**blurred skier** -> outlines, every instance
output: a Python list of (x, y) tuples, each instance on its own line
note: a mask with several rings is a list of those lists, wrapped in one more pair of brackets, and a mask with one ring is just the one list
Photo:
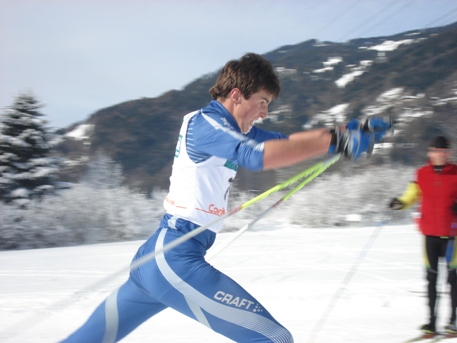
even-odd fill
[(449, 140), (444, 136), (437, 136), (430, 142), (428, 150), (428, 164), (417, 170), (415, 181), (409, 183), (403, 195), (399, 198), (395, 198), (389, 203), (389, 207), (394, 210), (403, 210), (420, 201), (420, 217), (418, 221), (420, 230), (424, 236), (425, 242), (424, 247), (424, 261), (426, 269), (426, 277), (428, 284), (429, 322), (420, 328), (426, 334), (437, 334), (436, 326), (437, 312), (436, 304), (437, 294), (438, 263), (440, 258), (446, 258), (448, 276), (447, 280), (451, 288), (451, 308), (449, 321), (444, 330), (448, 333), (457, 333), (456, 322), (457, 292), (457, 252), (455, 247), (457, 231), (457, 165), (449, 163), (451, 153)]
[[(226, 213), (228, 194), (239, 166), (254, 171), (279, 168), (296, 164), (310, 158), (329, 153), (340, 153), (352, 160), (357, 160), (363, 153), (370, 152), (374, 143), (380, 140), (389, 128), (391, 123), (375, 117), (363, 122), (352, 120), (347, 126), (298, 132), (287, 136), (279, 133), (265, 131), (254, 126), (256, 120), (267, 118), (269, 102), (278, 97), (280, 90), (279, 79), (272, 65), (260, 55), (249, 53), (240, 59), (227, 62), (210, 92), (213, 99), (207, 107), (190, 113), (184, 117), (175, 152), (169, 192), (164, 202), (166, 212), (157, 231), (139, 248), (134, 261), (162, 248), (174, 240), (199, 227), (212, 222)], [(285, 328), (249, 293), (240, 285), (205, 261), (204, 256), (213, 243), (222, 223), (218, 223), (167, 252), (157, 254), (156, 258), (132, 270), (129, 279), (100, 305), (84, 325), (63, 342), (106, 343), (119, 341), (146, 320), (169, 307), (174, 309), (232, 340), (239, 342), (294, 342), (291, 333)]]

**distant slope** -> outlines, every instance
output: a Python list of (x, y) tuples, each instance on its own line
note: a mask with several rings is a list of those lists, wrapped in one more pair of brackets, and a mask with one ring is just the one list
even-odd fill
[[(295, 45), (284, 46), (264, 55), (277, 69), (281, 79), (282, 89), (281, 96), (270, 106), (270, 118), (259, 124), (262, 128), (289, 133), (302, 129), (326, 125), (331, 126), (336, 122), (363, 115), (389, 115), (402, 119), (399, 132), (392, 140), (397, 149), (388, 150), (381, 157), (362, 162), (365, 166), (392, 160), (403, 163), (422, 163), (424, 159), (423, 148), (432, 134), (446, 130), (450, 134), (457, 133), (456, 101), (451, 98), (457, 94), (457, 23), (444, 27), (408, 32), (392, 36), (357, 39), (345, 43), (320, 42), (311, 40)], [(154, 187), (167, 188), (177, 136), (183, 115), (204, 106), (211, 100), (208, 91), (217, 78), (218, 70), (190, 83), (181, 91), (170, 91), (157, 98), (145, 98), (129, 101), (99, 110), (83, 123), (94, 125), (89, 139), (76, 141), (69, 137), (59, 148), (60, 153), (76, 161), (88, 160), (97, 150), (102, 150), (123, 166), (128, 184), (147, 193)], [(275, 181), (274, 172), (260, 172), (253, 178), (250, 173), (241, 172), (238, 179), (240, 186), (255, 182), (256, 188), (263, 188)], [(76, 166), (65, 170), (61, 178), (75, 181), (84, 171), (85, 161)], [(439, 99), (449, 99), (440, 104)], [(70, 131), (74, 126), (60, 132)]]

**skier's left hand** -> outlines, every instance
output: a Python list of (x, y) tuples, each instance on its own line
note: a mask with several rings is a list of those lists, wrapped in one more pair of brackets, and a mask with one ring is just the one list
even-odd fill
[(375, 143), (379, 143), (388, 131), (393, 132), (394, 126), (393, 121), (391, 117), (371, 117), (366, 119), (364, 123), (363, 128), (375, 134)]
[(370, 132), (374, 134), (375, 143), (379, 143), (388, 131), (393, 131), (394, 123), (391, 117), (381, 117), (374, 116), (361, 119), (354, 119), (348, 122), (346, 126), (347, 129), (361, 129), (366, 132)]
[(333, 153), (338, 152), (342, 153), (347, 157), (353, 160), (358, 160), (363, 153), (371, 154), (375, 143), (379, 143), (387, 132), (392, 129), (392, 120), (387, 117), (370, 117), (362, 120), (354, 119), (348, 122), (345, 129), (337, 126), (332, 132), (332, 141), (329, 149), (329, 153)]
[(335, 136), (332, 140), (332, 144), (329, 151), (338, 152), (342, 152), (347, 157), (353, 160), (357, 160), (364, 153), (371, 154), (375, 143), (379, 143), (388, 131), (393, 129), (393, 120), (389, 117), (374, 117), (365, 118), (361, 120), (358, 119), (354, 119), (348, 122), (346, 126), (346, 131), (342, 132), (340, 128), (336, 127), (333, 131)]

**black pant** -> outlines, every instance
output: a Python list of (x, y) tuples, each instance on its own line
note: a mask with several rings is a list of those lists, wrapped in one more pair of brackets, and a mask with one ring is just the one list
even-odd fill
[(450, 285), (451, 307), (450, 323), (455, 323), (456, 318), (457, 298), (457, 274), (456, 270), (457, 266), (457, 257), (454, 238), (430, 236), (425, 236), (425, 262), (427, 274), (428, 286), (428, 295), (430, 314), (430, 323), (434, 325), (436, 321), (437, 312), (436, 311), (437, 289), (436, 289), (438, 274), (438, 266), (439, 258), (445, 258), (446, 260), (448, 275), (447, 281)]

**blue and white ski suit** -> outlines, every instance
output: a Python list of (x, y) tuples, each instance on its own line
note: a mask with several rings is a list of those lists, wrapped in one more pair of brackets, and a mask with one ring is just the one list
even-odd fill
[[(213, 330), (237, 342), (268, 342), (289, 343), (294, 342), (290, 332), (280, 325), (260, 303), (236, 282), (207, 263), (204, 258), (206, 251), (214, 244), (216, 233), (223, 224), (217, 224), (174, 248), (158, 255), (152, 260), (131, 271), (129, 279), (100, 305), (82, 327), (63, 342), (68, 343), (106, 343), (117, 342), (149, 318), (163, 310), (170, 307), (198, 321)], [(218, 101), (212, 101), (207, 107), (185, 116), (178, 140), (170, 183), (170, 191), (164, 202), (167, 213), (163, 217), (159, 228), (139, 249), (133, 261), (161, 248), (186, 233), (208, 223), (225, 214), (230, 187), (239, 165), (251, 170), (261, 170), (263, 166), (263, 141), (286, 138), (282, 134), (260, 130), (254, 126), (248, 134), (242, 134), (230, 113)]]

